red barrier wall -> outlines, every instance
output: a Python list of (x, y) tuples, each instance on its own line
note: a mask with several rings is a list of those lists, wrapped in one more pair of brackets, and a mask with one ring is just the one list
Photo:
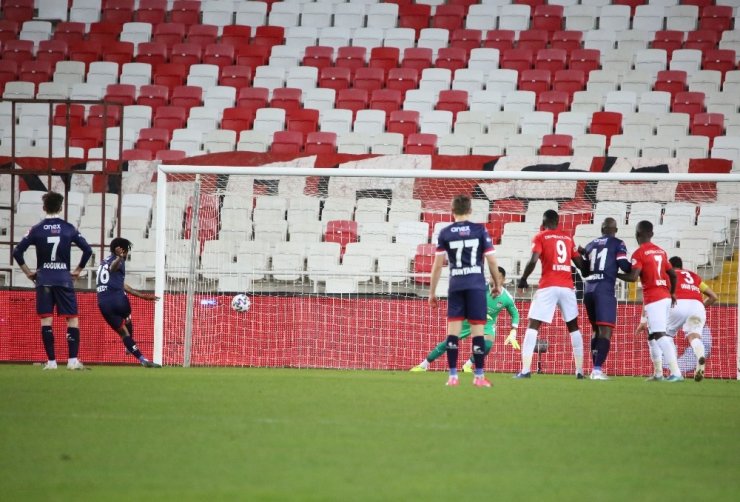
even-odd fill
[[(406, 369), (420, 362), (429, 350), (444, 337), (444, 305), (436, 311), (431, 310), (423, 299), (371, 298), (334, 298), (311, 296), (254, 296), (249, 313), (236, 313), (229, 308), (230, 297), (218, 297), (216, 307), (195, 307), (192, 365), (276, 366), (363, 369)], [(43, 361), (45, 357), (40, 338), (33, 291), (0, 291), (0, 361)], [(134, 359), (125, 353), (119, 338), (104, 322), (97, 309), (94, 293), (78, 293), (82, 342), (79, 356), (87, 363), (135, 363)], [(644, 337), (632, 334), (639, 320), (640, 305), (622, 304), (606, 370), (613, 375), (645, 375), (650, 373), (651, 365)], [(736, 378), (737, 307), (711, 307), (708, 312), (708, 325), (711, 336), (711, 350), (706, 375), (713, 377)], [(563, 323), (559, 320), (541, 331), (541, 337), (549, 342), (549, 351), (541, 358), (545, 373), (570, 373), (574, 371), (569, 339)], [(183, 295), (167, 295), (164, 358), (165, 364), (181, 364), (185, 320)], [(152, 353), (153, 304), (132, 297), (135, 337), (145, 355)], [(487, 361), (488, 370), (513, 373), (519, 369), (519, 353), (503, 345), (504, 336), (499, 336)], [(56, 319), (54, 325), (58, 358), (65, 361), (67, 353), (63, 320)], [(582, 322), (586, 354), (586, 371), (590, 370), (588, 343), (591, 329)], [(500, 332), (505, 335), (510, 321), (505, 313), (499, 321)], [(682, 336), (677, 340), (679, 355), (688, 349)], [(527, 302), (518, 302), (522, 317), (526, 318)], [(444, 369), (447, 363), (443, 359), (434, 363), (433, 368)], [(524, 319), (518, 333), (521, 342), (525, 324)], [(469, 344), (463, 343), (463, 354), (469, 350)]]

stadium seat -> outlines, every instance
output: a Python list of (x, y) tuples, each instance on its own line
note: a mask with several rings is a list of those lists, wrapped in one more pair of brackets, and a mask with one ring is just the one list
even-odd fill
[(187, 109), (180, 106), (160, 106), (154, 109), (153, 127), (159, 129), (167, 130), (170, 134), (176, 129), (180, 129), (185, 127), (187, 122)]
[(327, 67), (320, 70), (318, 83), (319, 87), (334, 89), (336, 91), (346, 90), (350, 85), (351, 71), (349, 68), (341, 67)]
[(202, 88), (195, 86), (184, 86), (180, 85), (175, 87), (172, 90), (170, 100), (170, 105), (175, 106), (182, 107), (187, 110), (202, 105)]
[(569, 135), (553, 134), (547, 134), (543, 136), (541, 145), (539, 149), (539, 155), (572, 155), (573, 152), (572, 145), (573, 138)]
[(269, 90), (265, 88), (255, 87), (245, 87), (240, 90), (237, 99), (238, 107), (251, 109), (255, 110), (261, 108), (265, 108), (268, 106)]
[(369, 98), (368, 92), (364, 89), (340, 89), (337, 93), (336, 107), (352, 110), (354, 115), (359, 110), (368, 108)]
[(333, 132), (325, 132), (312, 132), (307, 135), (305, 150), (306, 154), (323, 154), (327, 153), (332, 154), (336, 152), (337, 134)]
[(405, 136), (419, 131), (420, 112), (411, 110), (398, 110), (390, 112), (388, 121), (387, 130), (390, 133), (399, 133)]
[(385, 132), (386, 116), (386, 112), (382, 110), (359, 110), (356, 115), (354, 122), (353, 129), (355, 133), (360, 133), (369, 137)]
[(691, 120), (690, 131), (691, 135), (701, 136), (705, 136), (709, 138), (711, 143), (716, 136), (720, 136), (724, 134), (724, 115), (721, 113), (696, 113)]

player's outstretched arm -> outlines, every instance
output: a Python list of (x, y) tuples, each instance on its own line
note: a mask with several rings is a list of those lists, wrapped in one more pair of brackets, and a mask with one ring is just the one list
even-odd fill
[(582, 277), (587, 277), (590, 273), (590, 264), (585, 260), (583, 258), (580, 254), (574, 254), (572, 258), (573, 263), (574, 263), (580, 272)]
[(618, 273), (617, 276), (619, 279), (625, 282), (635, 282), (638, 280), (640, 269), (634, 267), (627, 273)]
[(707, 307), (719, 301), (719, 297), (706, 283), (702, 282), (700, 285), (700, 290), (706, 297), (703, 303)]
[(125, 292), (139, 298), (149, 301), (156, 301), (160, 298), (152, 293), (147, 293), (139, 291), (131, 287), (127, 284), (124, 284), (124, 288)]
[(429, 298), (428, 300), (431, 307), (436, 308), (437, 304), (436, 289), (441, 275), (442, 269), (444, 265), (445, 254), (439, 253), (435, 255), (435, 259), (432, 266), (430, 285), (429, 294)]

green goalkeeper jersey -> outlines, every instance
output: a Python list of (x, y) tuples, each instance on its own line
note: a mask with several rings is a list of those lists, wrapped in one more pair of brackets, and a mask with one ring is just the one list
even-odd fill
[[(513, 298), (508, 291), (504, 289), (500, 295), (494, 298), (491, 294), (489, 289), (486, 294), (487, 302), (487, 321), (484, 327), (484, 335), (495, 336), (496, 332), (496, 325), (497, 319), (501, 310), (506, 309), (509, 313), (511, 317), (511, 326), (515, 328), (518, 327), (519, 319), (519, 313)], [(471, 331), (471, 327), (466, 319), (462, 324), (462, 328), (460, 336), (461, 339), (470, 335)]]

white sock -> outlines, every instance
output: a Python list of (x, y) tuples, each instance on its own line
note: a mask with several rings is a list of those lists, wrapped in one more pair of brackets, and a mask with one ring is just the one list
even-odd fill
[(650, 356), (654, 366), (654, 375), (658, 377), (662, 377), (663, 372), (662, 365), (662, 352), (656, 340), (648, 340), (649, 347), (650, 351)]
[(700, 358), (705, 357), (705, 349), (703, 344), (701, 340), (697, 338), (691, 340), (690, 344), (698, 360)]
[(534, 329), (528, 328), (525, 332), (525, 336), (522, 345), (522, 373), (529, 373), (531, 370), (531, 366), (534, 350), (536, 343), (538, 331)]
[(663, 355), (668, 366), (672, 376), (683, 376), (677, 362), (677, 353), (674, 341), (670, 336), (663, 336), (657, 341), (663, 353)]
[(584, 353), (583, 344), (583, 339), (580, 330), (577, 330), (570, 333), (572, 345), (573, 353), (576, 369), (576, 373), (583, 374), (583, 357)]
[(430, 364), (428, 360), (424, 359), (419, 365), (421, 367), (425, 369), (428, 369), (429, 365)]

